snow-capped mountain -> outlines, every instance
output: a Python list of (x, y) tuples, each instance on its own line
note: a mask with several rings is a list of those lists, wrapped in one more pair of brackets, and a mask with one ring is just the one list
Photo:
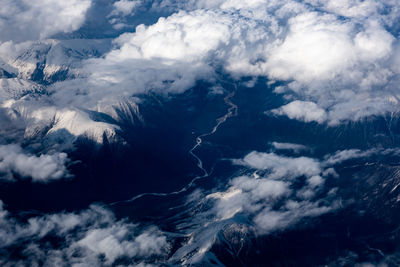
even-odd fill
[(400, 262), (399, 232), (400, 184), (400, 88), (400, 43), (399, 38), (400, 4), (391, 0), (286, 0), (280, 1), (240, 0), (96, 0), (0, 0), (0, 266), (7, 266), (375, 266), (398, 266)]

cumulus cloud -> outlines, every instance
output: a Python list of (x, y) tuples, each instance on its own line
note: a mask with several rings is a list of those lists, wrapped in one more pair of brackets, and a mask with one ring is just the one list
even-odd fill
[(104, 59), (97, 59), (88, 61), (87, 66), (92, 72), (89, 79), (92, 86), (102, 87), (111, 86), (115, 90), (120, 90), (119, 95), (139, 93), (151, 90), (162, 92), (181, 92), (193, 86), (198, 79), (210, 78), (214, 70), (208, 64), (209, 55), (229, 36), (229, 29), (223, 19), (216, 16), (212, 13), (200, 11), (196, 14), (190, 15), (183, 11), (166, 18), (160, 18), (156, 24), (147, 27), (143, 25), (138, 26), (135, 33), (125, 33), (113, 41), (118, 48), (108, 53)]
[(372, 17), (379, 14), (377, 13), (382, 10), (385, 4), (390, 3), (389, 1), (379, 1), (369, 0), (365, 1), (359, 0), (330, 0), (326, 1), (316, 0), (306, 0), (305, 2), (309, 3), (317, 7), (320, 7), (336, 14), (346, 17), (354, 18), (361, 17), (359, 18)]
[(2, 41), (7, 41), (12, 40), (17, 41), (43, 39), (60, 32), (71, 32), (77, 30), (84, 22), (86, 12), (91, 4), (91, 0), (74, 0), (68, 1), (44, 0), (4, 0), (0, 8), (0, 29), (2, 33), (0, 39)]
[(349, 34), (351, 31), (351, 25), (344, 23), (340, 23), (334, 16), (322, 15), (312, 12), (311, 12), (292, 17), (288, 22), (289, 33), (285, 38), (284, 42), (276, 47), (272, 52), (268, 62), (268, 72), (271, 77), (285, 80), (294, 78), (296, 81), (307, 82), (316, 78), (324, 78), (329, 79), (335, 77), (336, 73), (346, 66), (347, 62), (351, 63), (352, 52), (350, 46)]
[[(247, 76), (264, 76), (274, 80), (289, 81), (279, 92), (290, 98), (296, 100), (276, 111), (293, 119), (334, 124), (346, 119), (356, 120), (362, 117), (394, 110), (397, 99), (388, 83), (397, 78), (397, 70), (389, 60), (394, 54), (395, 37), (384, 27), (388, 25), (388, 18), (397, 14), (384, 12), (394, 5), (391, 1), (379, 4), (374, 1), (344, 1), (345, 12), (340, 13), (337, 8), (337, 3), (330, 1), (325, 4), (319, 1), (310, 1), (300, 2), (287, 0), (282, 2), (253, 1), (244, 3), (237, 1), (208, 1), (177, 3), (169, 1), (162, 1), (154, 6), (188, 10), (178, 12), (166, 18), (161, 18), (154, 24), (149, 26), (139, 25), (134, 33), (123, 34), (115, 42), (117, 48), (109, 53), (104, 59), (94, 62), (92, 80), (104, 82), (109, 85), (120, 84), (125, 88), (130, 84), (135, 84), (132, 93), (157, 88), (161, 90), (180, 92), (192, 86), (197, 79), (213, 79), (214, 69), (222, 66), (224, 70), (236, 77)], [(134, 72), (128, 72), (129, 67), (136, 68)], [(134, 73), (141, 73), (140, 78)], [(340, 19), (346, 15), (346, 20)]]
[[(265, 234), (284, 229), (294, 224), (304, 218), (318, 216), (337, 208), (337, 203), (333, 200), (326, 202), (328, 205), (322, 205), (324, 198), (329, 198), (328, 194), (319, 198), (315, 198), (317, 192), (321, 192), (326, 178), (331, 172), (326, 172), (322, 162), (312, 158), (304, 157), (289, 157), (281, 156), (271, 153), (251, 152), (242, 159), (234, 161), (235, 164), (239, 164), (255, 170), (258, 175), (248, 176), (242, 176), (235, 178), (230, 181), (228, 189), (224, 192), (219, 192), (208, 195), (207, 198), (216, 200), (214, 210), (219, 220), (225, 220), (231, 218), (237, 214), (243, 213), (252, 218), (254, 222), (260, 231)], [(301, 186), (297, 185), (295, 190), (293, 186), (299, 177), (306, 177), (305, 181)]]
[(327, 117), (326, 113), (324, 109), (318, 107), (318, 105), (312, 102), (306, 101), (302, 101), (296, 100), (277, 109), (272, 110), (273, 113), (277, 115), (285, 115), (291, 119), (295, 119), (306, 122), (310, 122), (314, 121), (319, 123), (323, 123)]
[[(316, 121), (320, 123), (327, 121), (331, 124), (336, 124), (346, 119), (356, 120), (363, 117), (375, 114), (382, 114), (391, 110), (396, 110), (393, 103), (397, 103), (396, 96), (393, 97), (392, 87), (389, 83), (390, 80), (396, 80), (397, 73), (388, 60), (395, 52), (393, 45), (395, 38), (383, 27), (382, 22), (374, 18), (363, 17), (364, 21), (361, 25), (355, 19), (342, 20), (335, 14), (321, 14), (317, 12), (307, 12), (288, 19), (288, 33), (282, 44), (275, 47), (272, 54), (266, 62), (266, 72), (269, 77), (281, 80), (291, 81), (287, 87), (286, 93), (292, 94), (293, 98), (304, 100), (312, 99), (316, 106), (308, 105), (309, 111), (312, 115), (308, 119), (304, 114), (304, 109), (287, 109), (297, 106), (299, 102), (290, 103), (279, 111), (293, 119), (299, 119), (305, 121)], [(317, 112), (318, 116), (312, 112)]]
[(280, 156), (274, 153), (265, 153), (253, 151), (247, 155), (242, 159), (238, 160), (234, 160), (234, 163), (250, 167), (256, 169), (262, 170), (266, 170), (270, 171), (269, 177), (272, 178), (290, 177), (294, 178), (303, 175), (311, 176), (319, 174), (321, 170), (320, 162), (312, 158), (304, 157), (298, 157), (296, 158)]
[[(292, 157), (282, 156), (274, 153), (252, 152), (248, 154), (242, 159), (236, 160), (232, 162), (255, 171), (252, 176), (248, 175), (237, 177), (230, 181), (228, 187), (225, 191), (209, 194), (206, 198), (215, 200), (213, 211), (219, 220), (227, 220), (238, 214), (243, 213), (252, 218), (261, 231), (265, 233), (284, 229), (307, 217), (312, 217), (321, 215), (339, 207), (333, 195), (329, 192), (316, 198), (316, 193), (321, 193), (324, 187), (325, 179), (330, 176), (337, 177), (337, 172), (331, 167), (351, 159), (367, 158), (373, 155), (399, 155), (399, 149), (386, 149), (374, 148), (367, 150), (352, 149), (339, 151), (331, 155), (326, 155), (323, 160), (306, 157)], [(298, 183), (301, 176), (305, 178), (304, 183)]]
[[(13, 259), (5, 257), (0, 260), (2, 266), (34, 265), (56, 266), (61, 265), (88, 266), (113, 266), (116, 260), (123, 258), (128, 258), (129, 262), (138, 264), (142, 263), (151, 257), (155, 259), (165, 256), (169, 249), (166, 237), (156, 228), (141, 229), (136, 225), (115, 218), (112, 212), (99, 206), (93, 206), (78, 213), (57, 213), (29, 218), (25, 224), (13, 218), (4, 208), (4, 204), (0, 201), (0, 241), (0, 251), (4, 256), (10, 250), (17, 251), (21, 254), (21, 259)], [(45, 241), (50, 238), (57, 238), (63, 240), (62, 244), (50, 244)]]
[(123, 240), (130, 235), (131, 228), (118, 224), (108, 228), (94, 229), (89, 231), (85, 236), (85, 237), (77, 242), (78, 245), (86, 248), (98, 255), (104, 254), (108, 263), (112, 263), (119, 257), (125, 256), (126, 257), (148, 257), (152, 255), (160, 255), (164, 253), (167, 247), (166, 237), (150, 231), (142, 233), (134, 238), (133, 240)]
[(43, 154), (39, 156), (34, 155), (24, 152), (20, 146), (16, 145), (0, 145), (0, 173), (3, 179), (13, 180), (13, 173), (23, 177), (30, 177), (35, 182), (47, 182), (68, 176), (68, 172), (65, 165), (67, 161), (67, 154), (65, 153)]

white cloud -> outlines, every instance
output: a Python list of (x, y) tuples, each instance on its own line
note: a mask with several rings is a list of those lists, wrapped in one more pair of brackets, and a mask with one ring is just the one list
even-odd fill
[(400, 150), (397, 148), (386, 149), (380, 148), (372, 148), (367, 150), (353, 149), (349, 149), (338, 151), (331, 155), (326, 155), (323, 164), (327, 166), (330, 165), (334, 165), (339, 164), (345, 161), (352, 159), (367, 158), (376, 155), (398, 155), (400, 154)]
[[(93, 206), (78, 213), (60, 213), (50, 214), (29, 218), (26, 223), (21, 223), (14, 218), (5, 210), (2, 202), (0, 200), (0, 251), (4, 253), (13, 247), (18, 247), (22, 257), (20, 261), (5, 257), (0, 260), (1, 266), (16, 266), (20, 264), (34, 266), (41, 264), (48, 266), (52, 266), (60, 264), (72, 266), (97, 266), (105, 264), (110, 267), (119, 257), (128, 257), (132, 263), (140, 264), (144, 260), (164, 256), (170, 248), (165, 235), (155, 228), (140, 229), (137, 225), (129, 223), (123, 220), (116, 220), (112, 212), (98, 206)], [(54, 244), (43, 246), (47, 238), (57, 238), (63, 241), (61, 245)], [(101, 260), (101, 255), (105, 256), (105, 262)]]
[(326, 1), (316, 0), (306, 0), (305, 2), (311, 3), (315, 6), (320, 7), (336, 14), (347, 17), (356, 18), (363, 18), (373, 16), (377, 14), (380, 9), (384, 8), (383, 3), (387, 3), (390, 1), (360, 0), (330, 0)]
[(291, 150), (297, 153), (301, 151), (302, 151), (310, 149), (306, 146), (300, 144), (288, 143), (272, 142), (271, 145), (272, 145), (274, 149), (279, 150)]
[(327, 164), (328, 164), (332, 165), (341, 163), (344, 161), (351, 159), (355, 159), (360, 158), (367, 157), (375, 153), (376, 151), (377, 150), (372, 150), (362, 151), (358, 149), (350, 149), (346, 150), (338, 151), (333, 155), (327, 156), (325, 162)]
[[(326, 155), (323, 160), (305, 157), (291, 157), (281, 156), (274, 153), (251, 152), (242, 159), (232, 161), (247, 168), (247, 171), (256, 171), (251, 175), (245, 175), (233, 178), (224, 190), (209, 194), (204, 198), (201, 194), (193, 195), (191, 201), (194, 203), (199, 201), (201, 205), (212, 207), (195, 216), (200, 223), (206, 218), (207, 223), (204, 231), (199, 229), (197, 235), (208, 234), (217, 231), (232, 223), (234, 216), (244, 217), (254, 222), (257, 231), (263, 234), (269, 234), (276, 231), (281, 231), (294, 226), (302, 219), (319, 216), (337, 209), (342, 205), (335, 195), (335, 190), (323, 193), (325, 181), (328, 177), (337, 177), (338, 175), (332, 167), (346, 160), (357, 158), (365, 158), (372, 155), (383, 154), (399, 155), (399, 149), (372, 149), (363, 151), (355, 149), (339, 151), (332, 155)], [(299, 177), (305, 177), (304, 183), (300, 182)], [(214, 224), (210, 223), (210, 218), (214, 218)], [(206, 204), (205, 201), (212, 201)]]
[(355, 45), (360, 54), (360, 57), (366, 60), (378, 60), (384, 58), (388, 56), (392, 53), (392, 45), (395, 40), (393, 36), (384, 29), (382, 27), (377, 21), (368, 21), (368, 28), (363, 32), (358, 32), (354, 39)]
[[(263, 153), (253, 151), (240, 160), (236, 160), (233, 162), (260, 171), (264, 171), (253, 177), (247, 176), (243, 176), (232, 179), (229, 184), (228, 189), (224, 192), (218, 192), (207, 196), (207, 198), (216, 199), (213, 210), (219, 220), (226, 220), (231, 218), (240, 213), (245, 214), (253, 219), (260, 232), (267, 234), (278, 230), (282, 230), (294, 224), (304, 218), (318, 216), (337, 208), (335, 200), (328, 205), (321, 205), (321, 198), (314, 199), (316, 192), (320, 192), (326, 178), (323, 163), (316, 159), (304, 157), (290, 157), (280, 156), (273, 153)], [(293, 190), (293, 185), (300, 176), (305, 176), (307, 182)]]
[[(301, 220), (319, 216), (338, 209), (339, 205), (334, 194), (324, 193), (324, 183), (326, 178), (335, 171), (330, 168), (328, 172), (319, 160), (305, 157), (286, 157), (271, 153), (263, 153), (253, 151), (240, 160), (233, 160), (234, 163), (244, 166), (247, 172), (254, 171), (253, 175), (245, 175), (233, 178), (224, 189), (204, 196), (198, 193), (191, 196), (190, 202), (199, 206), (191, 209), (200, 211), (180, 226), (184, 229), (189, 228), (191, 236), (190, 241), (184, 245), (173, 255), (172, 259), (185, 259), (185, 263), (195, 264), (206, 257), (206, 253), (213, 243), (219, 233), (224, 232), (227, 228), (239, 222), (248, 221), (253, 223), (243, 223), (243, 228), (258, 234), (266, 235), (293, 227)], [(300, 177), (306, 177), (302, 183)], [(244, 230), (240, 227), (237, 231)]]
[(234, 160), (234, 163), (246, 166), (257, 169), (264, 170), (268, 170), (272, 173), (268, 177), (275, 178), (288, 177), (295, 178), (304, 175), (309, 176), (318, 175), (322, 170), (319, 162), (313, 158), (303, 157), (298, 157), (296, 158), (280, 156), (274, 153), (265, 153), (253, 151), (240, 160)]
[(338, 175), (333, 166), (351, 158), (365, 158), (375, 154), (384, 154), (399, 155), (399, 149), (377, 149), (363, 150), (349, 150), (339, 151), (332, 155), (328, 154), (322, 159), (303, 157), (286, 157), (273, 153), (251, 152), (241, 159), (232, 161), (244, 167), (238, 172), (245, 175), (232, 178), (221, 190), (208, 193), (197, 190), (187, 198), (187, 205), (190, 209), (187, 218), (179, 222), (179, 229), (190, 237), (189, 241), (181, 246), (170, 258), (171, 262), (183, 260), (183, 264), (195, 264), (206, 261), (210, 256), (210, 249), (216, 240), (222, 235), (235, 233), (242, 237), (255, 234), (268, 235), (294, 228), (302, 221), (323, 215), (341, 208), (346, 204), (337, 194), (339, 188), (325, 187), (325, 181), (330, 178), (336, 179)]
[(207, 55), (211, 51), (215, 50), (221, 43), (227, 43), (230, 36), (229, 28), (231, 22), (228, 17), (223, 17), (218, 20), (215, 13), (211, 12), (198, 11), (193, 13), (180, 12), (167, 18), (160, 18), (157, 23), (148, 27), (142, 25), (138, 26), (135, 34), (124, 34), (114, 41), (120, 45), (120, 49), (112, 52), (108, 55), (108, 59), (126, 59), (130, 58), (143, 59), (147, 59), (158, 58), (168, 62), (168, 60), (180, 60), (192, 62), (203, 60)]
[[(121, 30), (125, 28), (133, 28), (128, 19), (133, 17), (137, 14), (135, 13), (146, 12), (144, 11), (151, 12), (144, 7), (144, 0), (120, 0), (113, 3), (111, 11), (107, 17), (109, 22), (113, 25), (113, 28), (117, 30)], [(141, 7), (141, 11), (137, 10)], [(150, 14), (147, 16), (151, 16)]]
[(89, 78), (90, 86), (101, 88), (113, 86), (114, 93), (119, 91), (118, 95), (128, 95), (153, 90), (161, 92), (181, 92), (193, 86), (198, 79), (206, 79), (213, 75), (213, 68), (208, 64), (211, 55), (221, 44), (226, 42), (229, 37), (229, 22), (223, 17), (218, 17), (212, 12), (200, 11), (190, 15), (183, 11), (166, 18), (160, 18), (156, 24), (149, 26), (140, 25), (136, 28), (136, 32), (123, 34), (114, 41), (118, 48), (113, 50), (102, 59), (96, 59), (88, 61), (86, 66), (92, 73)]
[(65, 166), (67, 159), (67, 154), (63, 153), (43, 154), (39, 156), (28, 154), (21, 149), (18, 145), (0, 145), (0, 174), (6, 179), (13, 179), (13, 172), (23, 177), (31, 177), (33, 182), (47, 182), (68, 176), (68, 172)]
[(121, 16), (134, 15), (131, 13), (134, 13), (134, 10), (142, 4), (142, 0), (120, 0), (113, 3), (113, 9), (111, 13), (110, 14), (111, 16), (116, 15), (123, 15)]
[[(398, 79), (398, 68), (392, 64), (390, 58), (394, 58), (397, 52), (394, 46), (395, 37), (388, 31), (398, 14), (398, 3), (391, 1), (307, 1), (303, 2), (291, 1), (255, 1), (247, 2), (231, 1), (204, 1), (176, 6), (190, 10), (201, 8), (212, 9), (216, 15), (219, 9), (225, 12), (218, 15), (228, 21), (230, 35), (225, 45), (215, 48), (214, 62), (218, 62), (229, 72), (236, 76), (259, 75), (278, 80), (290, 81), (284, 94), (294, 100), (312, 101), (327, 113), (316, 119), (310, 118), (320, 123), (328, 122), (331, 126), (345, 120), (357, 120), (368, 115), (377, 115), (396, 110), (397, 94), (390, 82)], [(302, 114), (296, 116), (292, 115), (292, 119), (307, 119)], [(186, 13), (186, 17), (192, 17), (196, 12)], [(168, 0), (163, 3), (168, 6)]]
[(284, 80), (295, 79), (296, 81), (305, 82), (316, 79), (332, 79), (343, 69), (348, 65), (352, 63), (353, 52), (351, 48), (351, 35), (352, 28), (351, 24), (341, 23), (336, 17), (329, 15), (322, 15), (312, 12), (311, 12), (292, 17), (288, 22), (289, 32), (283, 43), (272, 50), (267, 65), (267, 70), (268, 74), (271, 78)]
[(326, 120), (327, 116), (326, 111), (313, 102), (296, 100), (292, 102), (272, 111), (274, 114), (281, 115), (285, 115), (291, 119), (294, 119), (306, 122), (310, 122), (314, 121), (317, 122), (322, 123)]
[(117, 258), (122, 256), (133, 257), (137, 256), (146, 257), (153, 255), (158, 255), (162, 254), (167, 246), (166, 237), (154, 232), (146, 232), (139, 235), (130, 241), (124, 240), (130, 235), (129, 231), (132, 229), (123, 225), (118, 224), (105, 228), (95, 229), (88, 231), (84, 238), (76, 242), (80, 246), (85, 247), (97, 254), (104, 254), (109, 264), (113, 263)]
[(43, 39), (59, 32), (71, 32), (77, 30), (84, 22), (86, 12), (91, 4), (91, 0), (72, 0), (68, 1), (46, 0), (3, 0), (0, 9), (0, 29), (2, 33), (0, 40), (4, 41), (13, 40), (17, 41)]
[(254, 220), (258, 227), (260, 227), (264, 232), (269, 233), (273, 231), (281, 230), (286, 228), (297, 222), (303, 218), (310, 217), (315, 217), (329, 212), (337, 208), (337, 204), (333, 202), (332, 206), (321, 206), (319, 202), (310, 202), (306, 201), (300, 202), (288, 201), (284, 210), (278, 211), (271, 210), (270, 208), (266, 208), (256, 215)]

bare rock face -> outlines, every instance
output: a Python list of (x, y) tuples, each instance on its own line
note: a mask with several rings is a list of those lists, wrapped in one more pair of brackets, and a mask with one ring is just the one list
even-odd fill
[(5, 70), (1, 68), (0, 69), (0, 78), (12, 78), (16, 76), (12, 73), (10, 73)]

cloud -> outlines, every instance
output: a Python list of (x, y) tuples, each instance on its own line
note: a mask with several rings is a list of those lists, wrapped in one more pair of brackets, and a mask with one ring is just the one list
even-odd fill
[[(121, 0), (114, 2), (112, 5), (112, 9), (108, 16), (107, 17), (109, 18), (109, 22), (112, 24), (114, 29), (119, 30), (123, 29), (130, 26), (128, 21), (130, 21), (125, 17), (132, 17), (137, 13), (139, 8), (141, 8), (145, 10), (143, 7), (144, 1), (140, 0)], [(147, 12), (151, 12), (148, 9)]]
[(326, 157), (325, 163), (328, 164), (332, 165), (341, 163), (350, 159), (354, 159), (367, 157), (377, 152), (375, 151), (377, 150), (372, 150), (362, 151), (358, 149), (350, 149), (346, 150), (338, 151), (333, 155), (329, 156)]
[(135, 9), (142, 4), (142, 1), (140, 0), (120, 0), (113, 3), (113, 9), (111, 13), (110, 12), (110, 16), (115, 15), (120, 15), (125, 16), (129, 15), (134, 12)]
[(89, 231), (85, 236), (85, 237), (77, 242), (78, 245), (86, 248), (98, 255), (104, 254), (109, 264), (113, 263), (117, 258), (122, 256), (129, 257), (148, 257), (152, 255), (160, 255), (164, 253), (167, 246), (166, 237), (150, 231), (149, 232), (145, 232), (137, 236), (131, 241), (123, 240), (130, 235), (129, 231), (130, 231), (129, 227), (117, 224), (116, 226), (111, 226), (107, 228), (95, 229)]
[(267, 235), (294, 228), (302, 221), (329, 213), (342, 208), (346, 203), (337, 195), (338, 189), (332, 186), (324, 186), (327, 179), (339, 177), (334, 167), (346, 160), (358, 158), (368, 159), (371, 155), (399, 155), (399, 149), (388, 149), (375, 148), (367, 150), (349, 149), (326, 155), (321, 159), (306, 157), (292, 157), (282, 156), (275, 153), (251, 152), (240, 159), (231, 161), (243, 168), (238, 172), (244, 175), (233, 178), (218, 191), (208, 192), (195, 191), (187, 200), (192, 212), (184, 222), (180, 222), (179, 227), (191, 235), (190, 240), (175, 252), (171, 259), (179, 260), (183, 258), (186, 264), (195, 264), (206, 260), (211, 256), (208, 252), (213, 245), (214, 240), (218, 239), (228, 228), (242, 237), (246, 231), (261, 235)]
[(348, 160), (352, 159), (367, 158), (376, 155), (394, 155), (396, 156), (400, 154), (400, 150), (397, 148), (384, 149), (382, 148), (373, 148), (371, 149), (366, 150), (354, 149), (350, 149), (338, 151), (336, 152), (332, 155), (326, 155), (324, 161), (324, 165), (334, 165), (339, 164)]
[(318, 105), (312, 102), (306, 101), (302, 101), (296, 100), (277, 109), (272, 110), (273, 113), (277, 115), (285, 115), (291, 119), (294, 119), (306, 122), (310, 122), (314, 121), (319, 123), (323, 123), (326, 119), (327, 115), (324, 109), (318, 107)]
[(46, 0), (3, 0), (0, 9), (0, 29), (2, 33), (0, 40), (3, 41), (10, 41), (8, 40), (18, 41), (42, 39), (49, 37), (57, 33), (64, 32), (71, 32), (77, 30), (84, 22), (86, 12), (91, 4), (91, 0), (74, 0), (68, 1)]
[[(192, 86), (197, 79), (213, 79), (215, 75), (214, 70), (220, 66), (235, 77), (250, 76), (263, 76), (275, 80), (288, 81), (280, 92), (293, 101), (278, 112), (293, 119), (322, 123), (327, 122), (333, 125), (345, 120), (357, 120), (363, 117), (395, 110), (396, 99), (388, 82), (397, 79), (396, 67), (391, 65), (390, 58), (395, 52), (395, 37), (385, 29), (389, 15), (385, 11), (395, 4), (387, 2), (379, 4), (373, 1), (344, 1), (343, 6), (347, 8), (346, 12), (339, 14), (335, 3), (331, 1), (325, 4), (318, 1), (297, 2), (293, 1), (275, 2), (253, 1), (244, 3), (237, 1), (211, 1), (189, 2), (182, 4), (169, 1), (163, 1), (155, 6), (177, 9), (185, 9), (165, 18), (161, 18), (154, 24), (149, 26), (139, 25), (134, 33), (123, 34), (114, 42), (118, 46), (103, 59), (94, 62), (92, 80), (109, 85), (121, 84), (125, 88), (134, 83), (133, 93), (157, 89), (163, 92), (181, 92)], [(128, 72), (129, 67), (134, 68), (134, 72)], [(349, 17), (345, 20), (340, 17), (344, 15)], [(140, 78), (134, 73), (141, 73)]]
[(309, 3), (317, 7), (320, 7), (326, 10), (345, 17), (355, 18), (359, 18), (372, 17), (379, 14), (377, 13), (383, 9), (384, 9), (384, 5), (390, 3), (389, 1), (379, 1), (369, 0), (365, 1), (359, 0), (330, 0), (326, 1), (316, 0), (306, 0), (305, 2)]
[[(0, 260), (1, 266), (15, 266), (19, 264), (34, 266), (40, 264), (47, 266), (53, 265), (96, 266), (102, 265), (111, 266), (119, 259), (128, 258), (130, 262), (138, 264), (143, 263), (151, 257), (155, 260), (160, 257), (165, 256), (169, 249), (166, 237), (157, 229), (153, 227), (141, 229), (136, 225), (122, 220), (116, 220), (112, 212), (101, 207), (93, 205), (89, 209), (76, 213), (58, 213), (28, 218), (26, 223), (19, 222), (4, 209), (4, 205), (0, 201), (0, 241), (0, 251), (4, 256), (10, 249), (21, 254), (19, 259), (5, 257)], [(46, 240), (57, 238), (63, 242), (50, 244)]]
[(196, 206), (190, 210), (200, 210), (187, 218), (187, 223), (180, 224), (181, 229), (189, 229), (191, 236), (191, 240), (180, 248), (172, 257), (172, 259), (185, 259), (186, 264), (195, 264), (207, 257), (207, 252), (212, 246), (219, 233), (224, 232), (227, 227), (238, 223), (251, 232), (262, 235), (267, 235), (294, 227), (302, 220), (322, 215), (340, 208), (339, 202), (336, 198), (335, 190), (325, 190), (325, 180), (335, 173), (331, 166), (324, 167), (323, 162), (313, 158), (305, 157), (291, 157), (281, 156), (274, 153), (265, 153), (253, 151), (237, 161), (233, 159), (233, 163), (243, 167), (240, 172), (245, 174), (232, 178), (226, 186), (221, 190), (203, 194), (198, 192), (189, 198), (190, 203)]
[(288, 24), (289, 33), (285, 38), (284, 42), (271, 51), (271, 55), (268, 60), (267, 67), (268, 74), (273, 78), (283, 80), (294, 79), (301, 82), (307, 82), (314, 79), (327, 79), (334, 78), (337, 72), (352, 62), (351, 40), (349, 35), (351, 32), (351, 24), (342, 23), (333, 16), (329, 15), (322, 15), (312, 12), (308, 12), (289, 19)]
[(0, 173), (3, 179), (8, 179), (12, 181), (14, 173), (24, 177), (31, 177), (33, 182), (40, 182), (44, 183), (62, 178), (68, 176), (68, 172), (65, 165), (67, 162), (67, 154), (65, 153), (43, 154), (39, 156), (34, 155), (24, 152), (20, 146), (16, 145), (0, 145)]
[(272, 145), (274, 149), (279, 150), (291, 150), (296, 153), (298, 153), (301, 151), (308, 150), (310, 149), (306, 146), (299, 144), (288, 143), (272, 142), (271, 145)]
[(304, 175), (309, 176), (318, 175), (322, 170), (319, 162), (313, 158), (303, 157), (298, 157), (296, 158), (280, 156), (274, 153), (265, 153), (253, 151), (247, 155), (242, 159), (233, 161), (234, 163), (256, 169), (262, 170), (266, 170), (270, 171), (269, 178), (277, 178), (288, 177), (295, 178)]
[(167, 18), (160, 18), (156, 24), (149, 26), (139, 25), (134, 33), (126, 33), (115, 39), (114, 43), (118, 48), (111, 51), (102, 59), (88, 60), (86, 67), (92, 72), (89, 78), (90, 85), (99, 88), (112, 86), (114, 93), (120, 91), (118, 95), (141, 93), (146, 91), (153, 90), (161, 92), (172, 92), (177, 93), (182, 92), (194, 85), (197, 80), (209, 78), (213, 73), (213, 69), (208, 63), (212, 52), (229, 37), (229, 28), (223, 17), (219, 18), (212, 12), (199, 11), (195, 14), (189, 15), (185, 12), (180, 12)]
[(298, 203), (298, 202), (287, 201), (285, 209), (280, 211), (276, 211), (266, 208), (256, 215), (254, 219), (255, 223), (264, 231), (268, 233), (274, 231), (283, 229), (299, 221), (300, 219), (308, 217), (316, 217), (331, 211), (336, 208), (337, 203), (330, 207), (328, 206), (321, 206), (319, 202), (313, 203), (307, 202), (307, 201)]
[(307, 100), (311, 100), (322, 109), (326, 111), (326, 115), (322, 115), (322, 110), (317, 112), (321, 115), (316, 118), (306, 118), (303, 109), (292, 110), (286, 114), (291, 118), (307, 121), (313, 120), (320, 123), (327, 122), (334, 125), (344, 120), (356, 120), (371, 115), (379, 115), (389, 111), (397, 110), (392, 103), (397, 103), (396, 96), (393, 97), (392, 87), (388, 81), (397, 79), (397, 72), (391, 65), (389, 57), (396, 52), (393, 46), (395, 38), (386, 30), (378, 19), (365, 17), (363, 24), (358, 24), (356, 19), (341, 20), (336, 14), (323, 15), (317, 12), (307, 12), (288, 19), (288, 33), (282, 44), (275, 47), (265, 65), (268, 77), (280, 80), (290, 81), (285, 94), (291, 95), (292, 99)]

